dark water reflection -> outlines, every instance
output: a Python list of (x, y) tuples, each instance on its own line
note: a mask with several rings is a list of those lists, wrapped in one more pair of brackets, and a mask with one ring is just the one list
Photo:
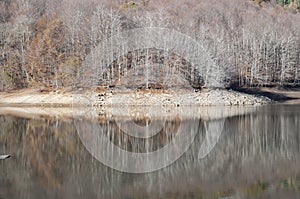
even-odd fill
[[(8, 115), (0, 117), (0, 153), (12, 153), (12, 158), (0, 161), (0, 198), (118, 198), (122, 199), (137, 198), (273, 198), (299, 198), (300, 182), (300, 105), (289, 106), (277, 105), (257, 108), (253, 111), (244, 112), (224, 118), (224, 128), (220, 138), (210, 154), (201, 160), (196, 157), (205, 136), (204, 127), (209, 122), (201, 119), (195, 121), (199, 123), (200, 128), (194, 142), (185, 154), (173, 164), (161, 170), (144, 174), (132, 174), (116, 171), (102, 164), (91, 155), (82, 143), (72, 119), (43, 118), (27, 119)], [(125, 149), (136, 150), (131, 146), (127, 146), (122, 142), (128, 140), (116, 128), (115, 122), (111, 118), (99, 121), (98, 125), (105, 129), (106, 133), (115, 135), (114, 142)], [(160, 137), (155, 138), (152, 150), (159, 148), (158, 143), (163, 144), (173, 137), (170, 132), (178, 127), (178, 121), (168, 121), (168, 125)], [(145, 120), (134, 121), (141, 125), (150, 121)], [(138, 149), (148, 146), (141, 142)]]

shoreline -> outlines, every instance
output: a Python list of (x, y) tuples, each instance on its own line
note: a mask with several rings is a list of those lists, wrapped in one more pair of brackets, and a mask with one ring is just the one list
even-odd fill
[(96, 92), (81, 92), (77, 93), (67, 92), (60, 90), (53, 92), (44, 93), (36, 89), (25, 89), (7, 92), (0, 92), (0, 107), (52, 107), (57, 108), (62, 107), (76, 107), (93, 106), (97, 107), (120, 106), (163, 106), (167, 107), (188, 106), (248, 106), (252, 106), (275, 103), (286, 104), (300, 104), (300, 88), (290, 89), (262, 88), (235, 88), (231, 90), (221, 89), (205, 89), (198, 92), (182, 90), (177, 91), (155, 90), (143, 90), (129, 91), (109, 90), (109, 89)]
[(205, 89), (200, 91), (180, 90), (173, 91), (167, 90), (123, 90), (107, 89), (99, 91), (90, 91), (68, 92), (61, 90), (54, 92), (43, 93), (35, 89), (24, 89), (11, 92), (4, 92), (0, 93), (0, 106), (35, 107), (61, 107), (94, 106), (98, 107), (107, 106), (206, 106), (225, 105), (225, 106), (256, 105), (267, 104), (271, 102), (268, 98), (246, 94), (232, 90), (220, 89)]
[(233, 90), (243, 93), (252, 95), (256, 95), (268, 97), (268, 98), (277, 103), (284, 104), (292, 104), (290, 105), (296, 104), (300, 104), (300, 87), (292, 88), (284, 88), (278, 87), (280, 88), (272, 87), (235, 87), (237, 88), (233, 88)]
[[(124, 117), (132, 116), (132, 113), (140, 115), (148, 115), (150, 110), (158, 109), (162, 111), (161, 115), (175, 115), (179, 113), (184, 117), (195, 116), (202, 114), (208, 110), (226, 110), (230, 112), (240, 111), (243, 109), (247, 110), (270, 104), (300, 104), (300, 90), (287, 91), (287, 90), (268, 89), (264, 88), (257, 93), (265, 92), (266, 94), (275, 93), (268, 99), (263, 95), (255, 93), (251, 89), (243, 92), (239, 92), (231, 90), (219, 89), (209, 90), (207, 89), (200, 92), (188, 92), (182, 91), (175, 94), (167, 91), (131, 91), (118, 93), (116, 90), (103, 90), (96, 93), (87, 92), (75, 93), (59, 91), (48, 93), (42, 93), (37, 90), (31, 89), (20, 90), (13, 92), (0, 93), (0, 114), (20, 116), (29, 118), (38, 117), (58, 117), (68, 119), (72, 118), (78, 114), (79, 116), (84, 112), (85, 116), (95, 116), (101, 119), (113, 118), (113, 116)], [(74, 106), (74, 99), (78, 99), (79, 103)], [(210, 103), (213, 98), (215, 103)], [(286, 101), (282, 100), (285, 95)], [(280, 97), (280, 101), (275, 97)], [(125, 113), (131, 113), (126, 116)], [(202, 102), (197, 104), (194, 102)]]

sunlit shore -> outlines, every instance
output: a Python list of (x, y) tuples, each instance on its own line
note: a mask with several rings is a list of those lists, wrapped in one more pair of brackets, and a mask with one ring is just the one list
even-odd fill
[(109, 106), (169, 106), (173, 107), (184, 106), (212, 106), (219, 105), (232, 106), (255, 105), (259, 105), (271, 103), (270, 99), (266, 97), (253, 94), (248, 94), (231, 90), (221, 89), (206, 89), (199, 91), (192, 91), (182, 90), (178, 91), (158, 90), (141, 90), (129, 91), (113, 90), (91, 91), (68, 92), (63, 90), (58, 90), (47, 92), (42, 92), (36, 89), (25, 89), (0, 93), (0, 106), (37, 107), (62, 107), (85, 106), (91, 106), (102, 107)]
[(126, 91), (110, 90), (106, 90), (91, 92), (92, 91), (84, 92), (74, 92), (59, 90), (48, 92), (42, 92), (36, 89), (25, 89), (6, 92), (0, 92), (0, 106), (5, 107), (11, 106), (12, 107), (70, 107), (91, 106), (97, 107), (122, 106), (159, 106), (168, 107), (191, 106), (247, 106), (267, 104), (271, 103), (300, 104), (300, 88), (289, 89), (271, 88), (244, 88), (240, 89), (237, 89), (237, 91), (221, 89), (206, 89), (199, 91), (182, 91), (146, 90)]

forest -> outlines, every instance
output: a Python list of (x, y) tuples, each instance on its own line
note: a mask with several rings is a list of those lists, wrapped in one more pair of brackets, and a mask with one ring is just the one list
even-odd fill
[(225, 72), (222, 76), (225, 85), (254, 86), (300, 86), (300, 0), (209, 0), (137, 0), (133, 1), (117, 0), (0, 0), (0, 91), (25, 88), (44, 88), (55, 89), (66, 88), (73, 89), (78, 87), (77, 81), (86, 71), (81, 69), (83, 63), (92, 50), (98, 46), (101, 41), (123, 31), (146, 27), (160, 27), (178, 31), (196, 40), (207, 52), (210, 57)]

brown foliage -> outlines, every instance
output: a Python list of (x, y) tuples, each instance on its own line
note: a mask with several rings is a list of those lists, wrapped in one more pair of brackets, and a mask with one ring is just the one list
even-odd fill
[(12, 87), (41, 86), (62, 87), (76, 85), (76, 78), (83, 76), (86, 71), (80, 71), (80, 67), (86, 57), (103, 39), (108, 38), (125, 30), (142, 27), (162, 27), (176, 30), (190, 36), (198, 41), (219, 66), (225, 69), (226, 83), (238, 82), (242, 85), (300, 85), (300, 79), (300, 33), (299, 28), (300, 17), (299, 10), (278, 5), (276, 1), (216, 0), (207, 1), (203, 0), (163, 0), (159, 1), (149, 0), (138, 0), (134, 1), (120, 0), (109, 1), (105, 0), (94, 0), (82, 1), (78, 0), (46, 1), (29, 0), (25, 2), (18, 0), (6, 0), (0, 2), (0, 64), (2, 71), (1, 82), (7, 81), (7, 75), (10, 82), (4, 89)]
[(62, 42), (64, 38), (63, 29), (63, 24), (59, 17), (56, 16), (52, 18), (44, 17), (40, 18), (37, 24), (37, 31), (35, 36), (30, 44), (28, 58), (26, 67), (30, 74), (30, 84), (33, 86), (42, 84), (48, 86), (55, 83), (55, 79), (59, 65), (64, 59), (64, 55), (62, 51)]

